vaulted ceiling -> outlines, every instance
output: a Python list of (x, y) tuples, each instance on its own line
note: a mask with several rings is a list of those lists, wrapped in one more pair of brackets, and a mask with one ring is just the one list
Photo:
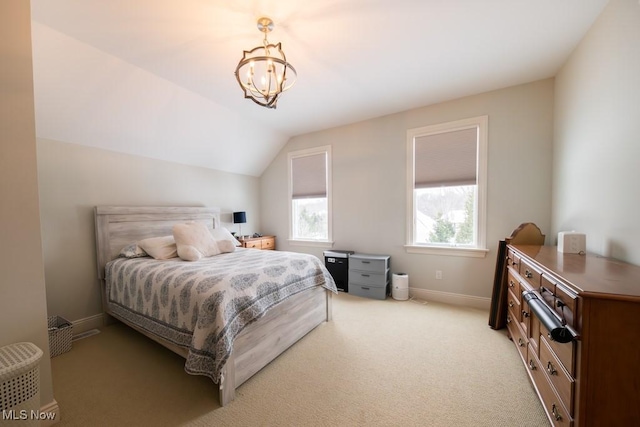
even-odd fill
[[(259, 177), (290, 137), (448, 100), (554, 76), (606, 4), (608, 0), (303, 0), (31, 0), (36, 126), (39, 137)], [(265, 109), (244, 98), (233, 74), (243, 52), (263, 43), (255, 22), (263, 15), (272, 18), (276, 28), (268, 35), (271, 42), (281, 42), (288, 59), (298, 71), (297, 84), (281, 96), (276, 110)]]

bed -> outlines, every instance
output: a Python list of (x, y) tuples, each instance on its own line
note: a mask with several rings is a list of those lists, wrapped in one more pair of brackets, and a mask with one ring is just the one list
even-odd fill
[(220, 226), (220, 209), (208, 207), (132, 207), (96, 206), (95, 211), (96, 248), (98, 273), (101, 285), (104, 312), (185, 358), (185, 371), (191, 374), (206, 375), (218, 384), (220, 405), (224, 406), (234, 399), (235, 389), (292, 345), (323, 322), (331, 320), (331, 295), (338, 292), (332, 278), (322, 263), (314, 256), (288, 252), (239, 248), (234, 251), (191, 262), (177, 258), (158, 260), (149, 257), (124, 258), (119, 255), (123, 247), (143, 239), (171, 235), (174, 225), (190, 222), (202, 223), (212, 230)]

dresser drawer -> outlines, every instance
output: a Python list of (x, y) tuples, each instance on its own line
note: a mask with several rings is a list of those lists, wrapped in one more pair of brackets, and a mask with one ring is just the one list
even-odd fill
[(532, 289), (528, 290), (538, 290), (541, 284), (541, 279), (542, 273), (538, 269), (533, 267), (525, 258), (520, 261), (520, 274), (524, 279), (528, 283)]
[(530, 336), (530, 320), (532, 313), (528, 303), (523, 300), (521, 304), (521, 308), (520, 315), (521, 326), (523, 329), (527, 338)]
[(541, 366), (545, 371), (548, 378), (554, 387), (564, 406), (569, 410), (569, 414), (573, 416), (573, 398), (575, 381), (572, 376), (568, 374), (551, 349), (546, 341), (543, 341), (540, 347), (540, 358)]
[(515, 323), (519, 322), (517, 318), (514, 313), (510, 310), (507, 310), (506, 320), (506, 324), (508, 327), (511, 323)]
[(359, 270), (355, 270), (349, 269), (349, 284), (355, 283), (374, 287), (378, 287), (385, 286), (388, 282), (388, 269), (386, 273), (371, 272)]
[(512, 269), (508, 269), (507, 272), (507, 286), (510, 292), (511, 291), (516, 297), (520, 298), (521, 292), (519, 284), (519, 281), (516, 275)]
[(553, 426), (558, 426), (573, 427), (573, 419), (565, 407), (549, 381), (542, 365), (535, 355), (528, 351), (527, 366), (533, 379), (544, 408)]
[(261, 249), (261, 241), (259, 240), (253, 240), (249, 241), (246, 241), (243, 246), (246, 248), (250, 248)]
[(521, 307), (520, 298), (515, 295), (509, 290), (507, 294), (507, 301), (508, 309), (513, 311), (515, 319), (519, 321), (521, 320)]
[(547, 274), (543, 274), (541, 280), (541, 285), (540, 294), (549, 307), (550, 307), (559, 315), (562, 320), (563, 318), (570, 327), (577, 328), (575, 314), (577, 311), (577, 295), (572, 291), (568, 287)]
[(349, 268), (355, 270), (366, 271), (371, 272), (386, 273), (389, 267), (388, 265), (389, 257), (387, 256), (370, 255), (356, 254), (352, 254), (349, 258)]
[(527, 361), (527, 343), (528, 341), (521, 328), (519, 322), (512, 322), (507, 325), (512, 339), (518, 350), (523, 361)]
[(529, 324), (529, 339), (530, 343), (534, 350), (537, 356), (539, 357), (540, 330), (540, 322), (534, 312), (532, 312)]
[(382, 300), (386, 299), (387, 290), (387, 286), (378, 287), (370, 286), (359, 284), (349, 283), (349, 294), (369, 298)]
[(574, 369), (575, 351), (575, 344), (573, 341), (568, 343), (560, 343), (549, 338), (549, 332), (544, 325), (540, 322), (540, 347), (542, 348), (544, 343), (553, 350), (553, 352), (569, 374), (575, 377), (576, 374)]
[(520, 256), (516, 253), (513, 250), (509, 249), (507, 255), (507, 259), (506, 264), (507, 266), (512, 268), (517, 272), (519, 272), (520, 262)]
[(275, 238), (271, 237), (273, 238), (266, 238), (262, 239), (261, 244), (261, 249), (266, 250), (271, 250), (275, 249)]

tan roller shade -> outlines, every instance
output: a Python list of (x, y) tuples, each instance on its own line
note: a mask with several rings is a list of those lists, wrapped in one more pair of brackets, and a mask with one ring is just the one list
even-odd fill
[(474, 128), (416, 137), (415, 142), (415, 188), (421, 188), (445, 186), (472, 185), (476, 184), (477, 153), (478, 139), (478, 128)]
[(300, 157), (296, 157), (292, 159), (292, 199), (327, 197), (326, 154), (327, 153), (321, 153), (312, 155)]

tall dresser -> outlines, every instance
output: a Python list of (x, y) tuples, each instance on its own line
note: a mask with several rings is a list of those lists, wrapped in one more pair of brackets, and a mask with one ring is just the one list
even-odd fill
[(506, 320), (507, 328), (552, 425), (557, 426), (640, 426), (640, 267), (594, 255), (566, 254), (558, 252), (556, 247), (520, 244), (507, 244), (502, 271)]

